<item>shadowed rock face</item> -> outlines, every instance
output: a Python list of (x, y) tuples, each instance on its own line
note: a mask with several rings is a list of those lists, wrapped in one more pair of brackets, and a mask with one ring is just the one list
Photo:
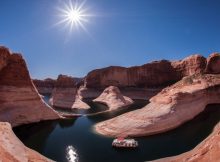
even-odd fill
[(56, 82), (56, 80), (49, 78), (42, 80), (34, 79), (33, 82), (37, 89), (40, 94), (51, 94), (55, 86)]
[(101, 95), (97, 98), (92, 101), (97, 102), (98, 102), (106, 104), (109, 108), (109, 110), (114, 110), (122, 107), (125, 106), (131, 105), (133, 102), (133, 100), (128, 97), (122, 95), (120, 91), (117, 87), (111, 86), (107, 88), (106, 88)]
[(4, 47), (0, 47), (0, 63), (1, 63), (0, 67), (2, 67), (0, 71), (0, 121), (4, 121), (9, 122), (14, 126), (28, 123), (37, 122), (41, 120), (57, 119), (60, 116), (46, 104), (43, 101), (37, 92), (30, 78), (29, 72), (28, 72), (26, 64), (24, 60), (20, 54), (10, 54), (9, 50)]
[(63, 75), (59, 75), (54, 89), (53, 88), (52, 96), (50, 100), (51, 105), (55, 106), (55, 107), (71, 109), (86, 109), (91, 108), (87, 104), (83, 102), (77, 92), (76, 82), (75, 82), (74, 78), (69, 76)]

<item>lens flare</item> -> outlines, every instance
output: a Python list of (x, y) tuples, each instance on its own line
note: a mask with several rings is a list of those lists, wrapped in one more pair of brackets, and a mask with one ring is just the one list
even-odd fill
[(60, 8), (58, 8), (59, 14), (60, 19), (56, 25), (64, 25), (64, 26), (69, 28), (71, 32), (74, 29), (79, 28), (79, 27), (87, 31), (84, 24), (88, 22), (89, 21), (89, 17), (93, 16), (92, 15), (87, 13), (88, 12), (87, 8), (84, 7), (86, 1), (81, 1), (81, 3), (80, 3), (77, 1), (75, 1), (69, 0), (69, 3), (63, 3), (62, 7)]

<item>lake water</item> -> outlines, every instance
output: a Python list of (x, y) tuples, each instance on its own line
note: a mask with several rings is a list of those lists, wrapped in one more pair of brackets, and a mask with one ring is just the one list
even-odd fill
[[(193, 148), (211, 133), (213, 128), (220, 119), (220, 105), (209, 105), (205, 111), (191, 121), (174, 130), (158, 135), (135, 139), (139, 142), (139, 147), (136, 149), (118, 149), (112, 148), (111, 144), (113, 139), (96, 134), (93, 130), (93, 125), (99, 122), (113, 117), (125, 112), (125, 110), (120, 112), (108, 113), (91, 116), (84, 116), (73, 119), (41, 122), (36, 124), (31, 124), (18, 127), (13, 130), (25, 145), (56, 161), (63, 162), (71, 161), (67, 156), (69, 155), (66, 148), (74, 148), (78, 156), (80, 162), (142, 162), (179, 154), (187, 151)], [(146, 103), (146, 101), (136, 101), (134, 105), (129, 107), (126, 111), (131, 111), (131, 110), (143, 107)], [(94, 108), (102, 107), (104, 105), (94, 104), (90, 103)]]

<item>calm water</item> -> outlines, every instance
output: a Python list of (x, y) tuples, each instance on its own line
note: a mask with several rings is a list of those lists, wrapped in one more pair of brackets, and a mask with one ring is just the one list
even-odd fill
[[(61, 162), (67, 162), (66, 154), (66, 150), (68, 146), (75, 148), (81, 162), (141, 162), (179, 154), (192, 149), (205, 138), (209, 135), (215, 125), (220, 119), (220, 105), (211, 105), (207, 107), (206, 111), (201, 114), (193, 120), (174, 130), (163, 134), (142, 138), (137, 138), (140, 146), (136, 149), (115, 149), (111, 147), (111, 144), (113, 139), (101, 136), (92, 131), (92, 126), (96, 123), (115, 116), (124, 112), (105, 113), (107, 114), (91, 116), (83, 116), (75, 119), (67, 120), (48, 121), (39, 123), (22, 126), (14, 129), (18, 137), (29, 147), (54, 160)], [(135, 105), (128, 108), (127, 112), (141, 107), (147, 102), (137, 101)], [(91, 105), (96, 108), (103, 105), (95, 104)]]

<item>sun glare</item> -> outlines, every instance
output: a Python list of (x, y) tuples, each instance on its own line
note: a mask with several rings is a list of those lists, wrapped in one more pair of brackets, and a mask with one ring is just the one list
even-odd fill
[(89, 21), (88, 20), (91, 15), (87, 13), (87, 9), (84, 7), (85, 1), (83, 1), (80, 3), (78, 3), (78, 1), (69, 0), (69, 3), (63, 3), (63, 4), (62, 8), (58, 8), (59, 12), (60, 20), (57, 24), (62, 24), (69, 28), (70, 30), (71, 31), (76, 28), (80, 28), (79, 27), (85, 30), (86, 31), (85, 25), (84, 24)]

